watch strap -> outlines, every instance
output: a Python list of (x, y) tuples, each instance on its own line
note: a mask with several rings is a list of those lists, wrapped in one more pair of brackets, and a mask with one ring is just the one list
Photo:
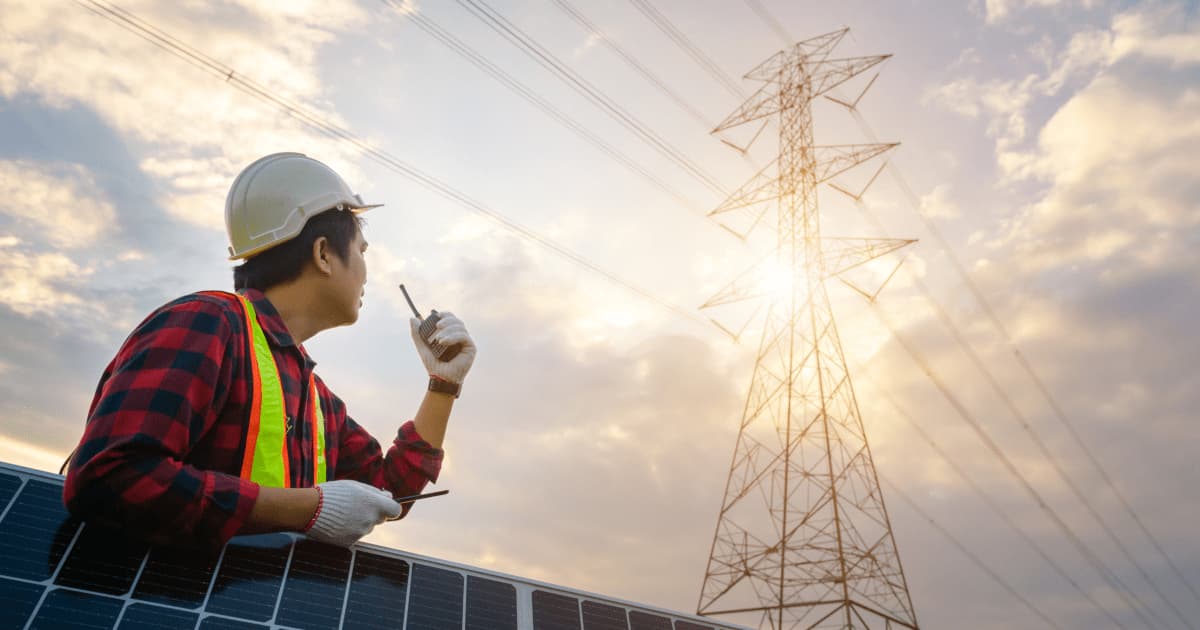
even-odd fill
[(436, 376), (431, 375), (429, 380), (428, 391), (453, 395), (457, 399), (461, 392), (461, 384), (451, 382)]

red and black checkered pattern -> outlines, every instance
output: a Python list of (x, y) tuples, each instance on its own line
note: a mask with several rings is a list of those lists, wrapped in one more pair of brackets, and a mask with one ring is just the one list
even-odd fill
[[(242, 528), (259, 493), (258, 484), (239, 478), (252, 396), (249, 340), (235, 296), (201, 292), (185, 296), (159, 308), (134, 330), (102, 375), (89, 412), (87, 426), (71, 463), (64, 491), (64, 502), (75, 515), (116, 525), (152, 542), (218, 548)], [(405, 422), (385, 457), (378, 442), (347, 415), (344, 403), (316, 378), (326, 425), (326, 461), (330, 479), (354, 479), (390, 490), (395, 496), (418, 493), (430, 481), (436, 481), (444, 453), (421, 439), (411, 421)], [(300, 411), (311, 409), (306, 384), (316, 364), (293, 339), (275, 308), (260, 291), (246, 290), (279, 369), (290, 428), (288, 434), (291, 486), (313, 486), (312, 432)]]

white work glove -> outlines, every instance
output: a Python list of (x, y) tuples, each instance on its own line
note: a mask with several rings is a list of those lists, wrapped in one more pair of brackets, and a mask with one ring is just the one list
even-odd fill
[(305, 534), (310, 538), (344, 547), (348, 547), (373, 530), (375, 526), (400, 515), (402, 506), (395, 501), (390, 493), (365, 483), (352, 480), (335, 480), (317, 485), (322, 497), (316, 520)]
[(437, 323), (431, 341), (446, 346), (462, 344), (460, 353), (449, 361), (440, 361), (419, 334), (420, 319), (414, 318), (410, 319), (412, 337), (418, 353), (429, 375), (458, 385), (462, 384), (476, 356), (476, 346), (461, 320), (449, 312), (441, 312), (441, 318)]

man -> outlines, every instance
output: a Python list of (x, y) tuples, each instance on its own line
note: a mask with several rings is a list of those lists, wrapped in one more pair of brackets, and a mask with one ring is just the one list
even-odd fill
[(63, 502), (75, 516), (121, 528), (152, 543), (197, 545), (217, 549), (236, 534), (297, 530), (317, 539), (347, 547), (385, 520), (402, 516), (411, 505), (399, 506), (392, 497), (418, 493), (430, 481), (436, 481), (443, 457), (441, 447), (451, 409), (477, 350), (460, 319), (444, 312), (431, 341), (462, 347), (450, 361), (440, 361), (419, 335), (416, 319), (410, 320), (414, 342), (431, 382), (413, 420), (404, 423), (386, 456), (377, 441), (347, 415), (344, 403), (312, 372), (315, 365), (301, 344), (319, 332), (357, 321), (366, 278), (365, 243), (358, 213), (370, 209), (330, 167), (298, 153), (278, 153), (255, 161), (236, 177), (225, 203), (231, 260), (245, 260), (233, 270), (236, 293), (204, 292), (184, 296), (156, 310), (132, 332), (100, 379), (84, 434), (71, 460)]

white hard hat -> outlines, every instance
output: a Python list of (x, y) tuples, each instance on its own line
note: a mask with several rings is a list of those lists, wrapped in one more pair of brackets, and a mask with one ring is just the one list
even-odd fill
[(381, 206), (365, 204), (359, 195), (353, 193), (343, 179), (325, 164), (299, 153), (275, 153), (258, 159), (244, 169), (233, 182), (226, 200), (225, 221), (230, 243), (230, 260), (244, 259), (298, 236), (310, 217), (334, 208), (348, 209), (356, 213)]

